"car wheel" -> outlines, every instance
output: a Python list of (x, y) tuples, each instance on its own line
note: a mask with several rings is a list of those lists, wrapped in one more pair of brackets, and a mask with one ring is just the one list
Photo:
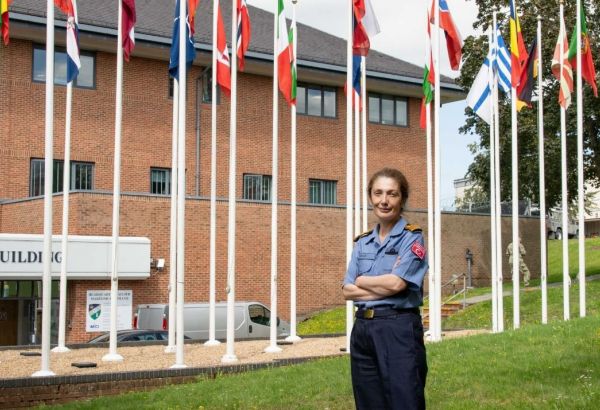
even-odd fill
[(556, 232), (555, 233), (555, 238), (558, 240), (562, 240), (562, 232), (561, 228), (557, 228)]
[(547, 234), (547, 238), (548, 240), (552, 240), (555, 239), (555, 233), (551, 231), (548, 231)]

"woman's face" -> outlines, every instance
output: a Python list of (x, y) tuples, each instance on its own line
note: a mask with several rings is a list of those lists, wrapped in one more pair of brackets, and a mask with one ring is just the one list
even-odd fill
[(400, 219), (402, 198), (399, 185), (396, 180), (391, 178), (382, 176), (377, 178), (374, 182), (371, 190), (370, 199), (374, 209), (374, 212), (381, 224), (394, 223)]

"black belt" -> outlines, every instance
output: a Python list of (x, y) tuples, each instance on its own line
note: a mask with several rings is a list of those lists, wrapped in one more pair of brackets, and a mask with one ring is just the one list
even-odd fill
[(396, 315), (405, 313), (409, 313), (420, 314), (420, 310), (418, 307), (410, 308), (403, 308), (381, 307), (374, 307), (370, 308), (359, 308), (355, 313), (356, 318), (365, 319), (371, 319), (376, 318)]

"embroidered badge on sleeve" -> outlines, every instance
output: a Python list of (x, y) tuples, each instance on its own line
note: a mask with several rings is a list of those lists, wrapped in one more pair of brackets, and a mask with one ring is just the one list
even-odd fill
[(426, 254), (426, 250), (423, 245), (422, 245), (417, 241), (415, 241), (412, 246), (411, 250), (419, 259), (423, 260)]

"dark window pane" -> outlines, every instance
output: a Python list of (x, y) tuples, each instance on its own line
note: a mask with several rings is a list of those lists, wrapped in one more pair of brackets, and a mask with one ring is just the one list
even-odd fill
[(369, 121), (372, 122), (379, 122), (380, 120), (380, 109), (379, 104), (380, 100), (379, 97), (369, 96), (368, 99), (368, 107)]
[(54, 83), (60, 85), (66, 85), (67, 60), (67, 55), (63, 52), (55, 52), (54, 67), (55, 72), (54, 75)]
[(81, 54), (80, 57), (81, 67), (78, 75), (76, 79), (76, 85), (82, 87), (94, 88), (95, 86), (94, 82), (95, 66), (95, 56), (85, 55)]
[(381, 101), (382, 102), (381, 107), (381, 124), (394, 124), (394, 100), (387, 98), (382, 98)]
[(324, 113), (323, 113), (325, 117), (335, 117), (336, 113), (336, 109), (335, 105), (336, 99), (336, 95), (335, 91), (331, 90), (324, 90), (323, 94), (324, 96)]
[(321, 89), (316, 89), (308, 88), (308, 108), (307, 113), (310, 115), (321, 116)]
[(306, 114), (306, 88), (299, 86), (297, 88), (297, 113), (302, 114)]
[(309, 180), (309, 201), (310, 203), (319, 204), (321, 203), (321, 181), (313, 180)]
[(45, 49), (41, 48), (34, 48), (33, 61), (33, 81), (41, 82), (45, 81), (45, 59), (46, 53)]
[(262, 181), (262, 200), (267, 201), (271, 200), (271, 177), (269, 176), (263, 176)]
[[(94, 88), (95, 60), (95, 55), (81, 53), (80, 57), (81, 65), (78, 76), (75, 80), (74, 86), (83, 87)], [(33, 68), (32, 73), (33, 77), (33, 81), (40, 82), (45, 82), (46, 60), (46, 49), (42, 46), (40, 47), (34, 47), (33, 54)], [(56, 50), (54, 58), (54, 83), (60, 85), (66, 85), (66, 74), (67, 56), (66, 51)]]
[(170, 195), (171, 191), (171, 169), (151, 169), (151, 193), (161, 195)]
[(407, 125), (407, 101), (405, 100), (396, 100), (396, 125), (406, 126)]

